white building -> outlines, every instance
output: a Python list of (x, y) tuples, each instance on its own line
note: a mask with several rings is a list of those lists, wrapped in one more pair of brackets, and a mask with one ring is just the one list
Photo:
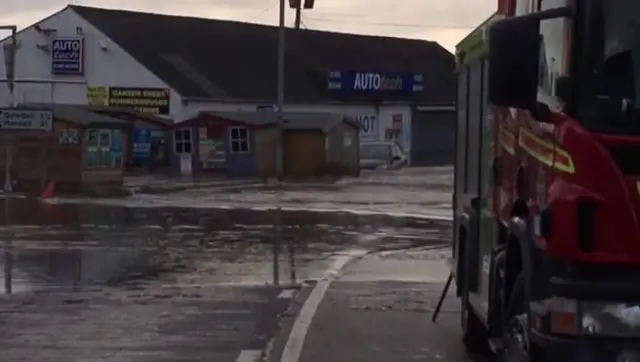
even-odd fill
[[(136, 107), (140, 110), (165, 116), (178, 122), (204, 111), (254, 110), (270, 106), (275, 102), (277, 33), (275, 27), (234, 22), (167, 16), (75, 6), (68, 7), (19, 32), (15, 74), (16, 82), (15, 99), (21, 103), (95, 104)], [(285, 93), (286, 111), (343, 113), (362, 120), (361, 140), (397, 139), (409, 153), (414, 164), (427, 164), (453, 160), (455, 78), (454, 56), (433, 42), (288, 29)], [(12, 101), (6, 87), (0, 87), (0, 105), (7, 105)], [(0, 67), (0, 81), (6, 82), (6, 71)]]

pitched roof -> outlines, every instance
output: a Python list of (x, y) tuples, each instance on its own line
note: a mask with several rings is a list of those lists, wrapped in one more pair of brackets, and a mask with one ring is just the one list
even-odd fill
[[(183, 96), (189, 98), (210, 98), (274, 102), (276, 97), (278, 27), (246, 23), (96, 8), (72, 5), (70, 7), (120, 46), (139, 62)], [(425, 90), (413, 94), (383, 95), (386, 101), (402, 100), (426, 103), (454, 103), (456, 85), (454, 56), (435, 42), (407, 39), (346, 34), (318, 31), (287, 29), (286, 44), (285, 98), (287, 102), (304, 102), (326, 100), (335, 100), (335, 95), (327, 88), (328, 70), (350, 70), (418, 73), (423, 75)], [(344, 101), (369, 101), (380, 95), (359, 93), (349, 95)]]
[[(283, 118), (284, 122), (282, 127), (286, 130), (320, 130), (324, 132), (328, 131), (341, 122), (345, 122), (359, 129), (359, 124), (349, 117), (340, 114), (332, 113), (308, 112), (283, 112)], [(277, 112), (249, 112), (239, 111), (237, 112), (202, 112), (194, 119), (198, 119), (209, 116), (211, 118), (218, 120), (229, 120), (256, 126), (274, 126), (279, 122)], [(188, 120), (176, 125), (176, 127), (184, 127), (185, 123), (192, 120)]]

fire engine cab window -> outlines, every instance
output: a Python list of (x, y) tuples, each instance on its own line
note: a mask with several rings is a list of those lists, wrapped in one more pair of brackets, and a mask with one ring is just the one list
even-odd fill
[[(568, 75), (568, 60), (570, 45), (568, 37), (570, 24), (569, 20), (565, 18), (542, 20), (540, 27), (541, 40), (540, 57), (539, 87), (542, 91), (542, 95), (540, 101), (548, 104), (553, 108), (562, 105), (557, 103), (559, 100), (555, 98), (555, 91), (556, 81), (559, 77)], [(541, 0), (539, 4), (539, 10), (545, 10), (567, 6), (567, 0)]]

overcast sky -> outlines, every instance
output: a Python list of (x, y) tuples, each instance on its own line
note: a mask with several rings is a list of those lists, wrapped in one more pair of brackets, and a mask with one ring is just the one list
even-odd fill
[[(492, 13), (496, 7), (497, 0), (316, 0), (315, 9), (303, 12), (304, 25), (309, 29), (338, 31), (363, 34), (386, 35), (435, 40), (451, 51), (460, 39)], [(179, 1), (159, 0), (77, 0), (74, 4), (145, 11), (172, 14), (187, 15), (270, 24), (278, 24), (278, 0), (183, 0)], [(68, 4), (62, 0), (6, 0), (0, 8), (0, 25), (17, 25), (21, 28), (29, 25), (64, 7)], [(292, 25), (294, 13), (287, 8), (287, 24)]]

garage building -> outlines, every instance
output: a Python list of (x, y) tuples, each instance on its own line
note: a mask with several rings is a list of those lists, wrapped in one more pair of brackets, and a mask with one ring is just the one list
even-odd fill
[[(276, 99), (277, 27), (246, 23), (76, 6), (69, 6), (18, 33), (18, 41), (15, 96), (20, 103), (88, 104), (95, 106), (129, 107), (178, 122), (193, 118), (202, 112), (271, 111)], [(285, 74), (285, 111), (340, 114), (352, 117), (360, 123), (360, 138), (362, 142), (377, 140), (395, 140), (408, 152), (411, 165), (452, 164), (454, 152), (454, 105), (456, 82), (454, 56), (438, 44), (430, 41), (346, 34), (321, 31), (288, 29)], [(0, 87), (0, 106), (12, 102), (6, 87)], [(1, 68), (0, 79), (6, 81), (6, 72)]]

